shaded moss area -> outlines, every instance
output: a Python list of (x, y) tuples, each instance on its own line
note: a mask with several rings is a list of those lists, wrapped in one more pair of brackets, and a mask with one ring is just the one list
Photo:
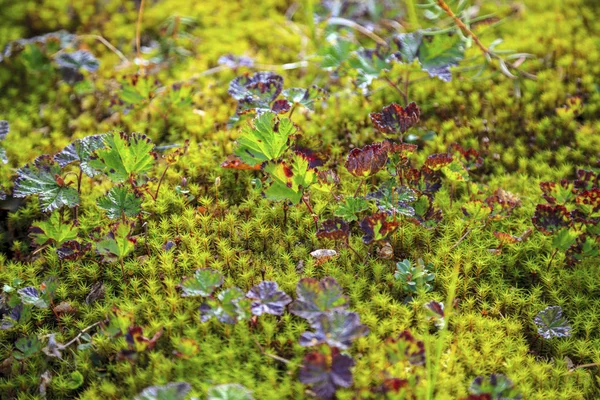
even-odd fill
[[(1, 398), (40, 398), (40, 375), (50, 370), (47, 398), (132, 398), (148, 386), (178, 381), (190, 382), (194, 396), (204, 399), (210, 386), (235, 382), (247, 387), (256, 399), (309, 398), (310, 394), (297, 377), (307, 350), (297, 342), (310, 324), (288, 312), (230, 325), (213, 320), (200, 322), (198, 309), (202, 299), (181, 297), (180, 282), (201, 267), (222, 272), (225, 288), (236, 286), (245, 292), (263, 280), (273, 280), (292, 298), (301, 277), (335, 277), (371, 334), (356, 340), (347, 352), (355, 359), (353, 387), (336, 392), (339, 399), (384, 398), (374, 390), (386, 376), (407, 377), (404, 368), (387, 366), (383, 342), (407, 329), (424, 342), (429, 363), (413, 372), (420, 377), (414, 393), (417, 398), (454, 399), (466, 397), (473, 378), (498, 373), (508, 376), (526, 399), (592, 399), (600, 396), (600, 278), (597, 255), (570, 266), (563, 251), (555, 254), (551, 238), (534, 229), (529, 239), (501, 248), (494, 231), (519, 236), (533, 226), (531, 220), (537, 204), (545, 203), (538, 182), (575, 178), (576, 168), (592, 169), (600, 155), (600, 51), (599, 4), (586, 0), (502, 2), (502, 6), (483, 1), (479, 14), (496, 13), (494, 21), (472, 27), (485, 44), (502, 37), (502, 48), (532, 55), (523, 67), (538, 78), (513, 80), (497, 72), (474, 79), (458, 67), (451, 82), (418, 77), (410, 85), (408, 97), (422, 108), (412, 164), (420, 167), (430, 154), (444, 152), (454, 142), (477, 149), (484, 158), (484, 166), (470, 173), (472, 187), (445, 180), (434, 201), (444, 217), (434, 230), (401, 219), (400, 228), (388, 238), (393, 254), (391, 260), (379, 256), (378, 246), (365, 245), (355, 227), (349, 241), (356, 254), (343, 244), (316, 237), (314, 220), (303, 204), (288, 207), (265, 199), (256, 183), (262, 172), (224, 169), (219, 166), (233, 152), (245, 120), (232, 128), (226, 127), (237, 106), (227, 92), (229, 82), (244, 71), (273, 70), (283, 76), (285, 88), (319, 85), (331, 94), (314, 112), (299, 108), (292, 117), (299, 130), (298, 143), (328, 153), (326, 165), (340, 175), (339, 195), (351, 197), (360, 183), (343, 166), (348, 151), (385, 138), (372, 127), (369, 114), (403, 98), (382, 79), (376, 80), (365, 95), (349, 77), (322, 70), (315, 55), (326, 44), (323, 31), (311, 32), (304, 5), (281, 0), (220, 2), (147, 1), (140, 40), (145, 47), (157, 41), (164, 57), (159, 67), (148, 67), (149, 84), (159, 88), (154, 99), (126, 108), (120, 94), (137, 71), (135, 37), (139, 1), (77, 1), (66, 7), (62, 0), (5, 4), (0, 29), (0, 44), (63, 29), (80, 36), (79, 47), (90, 50), (101, 63), (96, 73), (85, 73), (85, 84), (69, 85), (51, 63), (34, 62), (28, 53), (0, 62), (0, 119), (10, 122), (10, 133), (2, 143), (9, 162), (1, 167), (0, 184), (10, 194), (16, 170), (42, 154), (56, 154), (75, 139), (109, 131), (142, 132), (159, 147), (190, 140), (188, 152), (166, 171), (159, 191), (158, 182), (167, 164), (161, 156), (149, 174), (149, 192), (159, 194), (155, 200), (146, 195), (140, 216), (131, 219), (136, 249), (123, 260), (124, 279), (119, 263), (104, 263), (92, 252), (79, 261), (60, 260), (53, 245), (37, 248), (28, 233), (34, 222), (48, 219), (35, 197), (4, 202), (0, 215), (0, 284), (38, 287), (51, 275), (59, 280), (52, 303), (68, 302), (73, 310), (56, 314), (51, 308), (33, 308), (30, 321), (0, 332), (0, 383)], [(115, 316), (142, 329), (148, 338), (163, 329), (154, 349), (141, 352), (135, 360), (118, 360), (118, 352), (127, 348), (125, 337), (113, 338), (98, 326), (89, 330), (92, 346), (78, 350), (76, 344), (63, 351), (62, 360), (40, 353), (20, 363), (12, 357), (18, 338), (56, 334), (56, 341), (67, 344), (85, 328)], [(79, 236), (83, 241), (106, 236), (110, 221), (96, 203), (112, 186), (108, 179), (83, 177), (78, 215)], [(480, 224), (467, 222), (461, 209), (470, 199), (483, 200), (499, 188), (515, 194), (521, 203), (509, 217)], [(411, 294), (394, 275), (397, 261), (423, 259), (434, 278), (431, 291)], [(547, 340), (538, 336), (534, 317), (547, 306), (560, 305), (572, 328), (572, 336)], [(432, 300), (444, 302), (455, 299), (446, 335), (438, 332), (424, 305)], [(333, 217), (340, 203), (329, 194), (312, 191), (312, 209), (323, 220)], [(219, 68), (218, 58), (228, 53), (253, 57), (255, 67)], [(317, 249), (336, 249), (339, 255), (321, 264), (309, 254)], [(360, 193), (376, 189), (388, 176), (384, 170), (369, 179)], [(91, 289), (102, 282), (106, 293), (96, 301), (88, 301)], [(128, 64), (93, 35), (99, 35), (122, 52)], [(179, 354), (191, 339), (196, 344), (190, 357)], [(482, 57), (478, 48), (470, 47), (465, 58)], [(365, 47), (375, 47), (370, 37), (356, 36)], [(165, 18), (172, 15), (190, 17), (190, 24)], [(190, 91), (190, 100), (178, 98), (182, 86)], [(66, 221), (73, 219), (73, 210), (59, 211)], [(80, 373), (84, 382), (74, 385), (74, 370)], [(180, 34), (168, 36), (175, 22)], [(429, 130), (436, 134), (429, 140), (421, 139)]]

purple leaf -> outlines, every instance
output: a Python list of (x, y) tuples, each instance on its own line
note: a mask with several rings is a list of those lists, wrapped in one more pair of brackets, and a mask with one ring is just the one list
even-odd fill
[(312, 385), (312, 389), (319, 398), (326, 399), (330, 399), (335, 395), (336, 387), (350, 387), (353, 382), (352, 373), (350, 369), (354, 366), (354, 360), (349, 356), (340, 354), (336, 352), (332, 357), (331, 365), (329, 365), (326, 355), (316, 352), (311, 352), (305, 356), (300, 372), (299, 378), (302, 383)]
[(255, 286), (247, 292), (246, 297), (252, 300), (251, 309), (253, 315), (259, 316), (265, 313), (276, 315), (282, 315), (286, 305), (292, 301), (291, 297), (284, 292), (278, 289), (278, 286), (276, 282), (268, 281), (264, 281)]
[(297, 286), (297, 300), (291, 305), (290, 312), (296, 315), (309, 320), (314, 320), (324, 313), (335, 310), (342, 310), (346, 308), (348, 304), (348, 300), (343, 294), (342, 289), (335, 279), (330, 277), (326, 277), (319, 281), (313, 278), (304, 278), (300, 280)]
[(354, 340), (369, 333), (369, 329), (364, 325), (360, 324), (360, 320), (358, 314), (344, 310), (340, 310), (325, 314), (322, 314), (315, 320), (310, 325), (316, 332), (306, 332), (302, 334), (299, 341), (300, 345), (307, 347), (327, 343), (329, 346), (341, 349), (345, 349), (349, 348)]

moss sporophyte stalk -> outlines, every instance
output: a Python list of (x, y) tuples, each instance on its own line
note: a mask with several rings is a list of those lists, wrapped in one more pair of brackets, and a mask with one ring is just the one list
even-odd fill
[(599, 340), (600, 175), (600, 74), (597, 15), (600, 5), (590, 0), (486, 2), (429, 0), (422, 2), (299, 1), (163, 2), (77, 1), (66, 8), (61, 0), (25, 1), (4, 5), (0, 33), (0, 397), (54, 399), (590, 399), (598, 397)]

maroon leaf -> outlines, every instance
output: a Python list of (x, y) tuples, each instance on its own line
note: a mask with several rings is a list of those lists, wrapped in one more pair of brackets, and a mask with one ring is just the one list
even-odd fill
[(73, 261), (82, 258), (85, 254), (91, 250), (92, 244), (88, 243), (82, 246), (78, 241), (71, 240), (63, 243), (56, 251), (58, 255), (60, 260), (68, 260)]
[(297, 146), (294, 150), (295, 153), (303, 156), (309, 163), (309, 168), (313, 169), (324, 165), (325, 161), (325, 156), (322, 154), (312, 149), (300, 146)]
[(262, 168), (260, 163), (256, 165), (252, 166), (245, 163), (238, 157), (232, 154), (230, 155), (220, 164), (221, 168), (231, 169), (244, 170), (259, 170)]
[(493, 210), (494, 214), (501, 214), (509, 216), (514, 208), (521, 206), (521, 202), (520, 198), (513, 194), (509, 192), (505, 191), (501, 188), (498, 188), (493, 194), (493, 195), (486, 198), (485, 201), (489, 207)]
[(458, 155), (460, 160), (467, 170), (473, 170), (479, 168), (483, 165), (484, 161), (479, 152), (472, 148), (465, 150), (461, 145), (457, 143), (452, 143), (449, 147), (448, 151)]
[(331, 399), (335, 394), (337, 387), (350, 387), (353, 382), (351, 368), (354, 366), (354, 362), (350, 356), (339, 354), (339, 352), (333, 352), (330, 365), (327, 356), (318, 352), (311, 352), (305, 356), (300, 370), (299, 379), (302, 383), (310, 385), (313, 391), (319, 398), (326, 399)]
[(532, 218), (532, 222), (535, 227), (546, 235), (549, 235), (563, 228), (571, 225), (571, 221), (570, 214), (564, 206), (560, 205), (542, 204), (538, 204), (534, 215)]
[(345, 166), (351, 174), (357, 177), (367, 177), (376, 173), (384, 167), (388, 159), (388, 155), (387, 150), (388, 146), (381, 142), (377, 142), (370, 145), (367, 145), (362, 148), (354, 148), (348, 155), (345, 164)]
[(319, 229), (315, 235), (319, 238), (325, 238), (335, 240), (347, 240), (349, 233), (349, 225), (343, 219), (337, 218), (324, 221)]
[(424, 342), (416, 339), (413, 336), (408, 330), (404, 330), (396, 339), (388, 338), (385, 343), (387, 358), (390, 363), (395, 364), (406, 359), (411, 365), (424, 365), (426, 360)]
[(438, 171), (445, 166), (451, 163), (453, 159), (452, 155), (448, 153), (439, 153), (437, 154), (433, 154), (428, 157), (423, 165), (434, 171)]
[(420, 170), (412, 168), (405, 172), (405, 176), (410, 187), (422, 194), (429, 196), (432, 196), (439, 191), (442, 185), (439, 172), (434, 171), (424, 165)]
[(364, 233), (362, 240), (365, 244), (369, 244), (375, 241), (380, 241), (385, 239), (397, 229), (400, 223), (396, 221), (388, 221), (388, 215), (385, 213), (378, 213), (371, 216), (366, 217), (361, 221), (360, 226)]
[(278, 114), (283, 114), (287, 113), (290, 109), (291, 108), (291, 104), (288, 100), (283, 99), (277, 100), (276, 100), (272, 105), (270, 110)]
[(400, 134), (404, 133), (413, 126), (418, 123), (421, 111), (414, 101), (404, 108), (396, 103), (393, 103), (383, 108), (382, 113), (371, 113), (370, 117), (374, 125), (380, 132), (390, 134)]

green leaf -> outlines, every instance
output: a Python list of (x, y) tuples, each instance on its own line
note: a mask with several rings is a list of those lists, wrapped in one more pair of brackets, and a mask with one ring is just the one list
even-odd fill
[(441, 169), (449, 180), (456, 182), (464, 182), (469, 181), (469, 172), (461, 162), (455, 159), (449, 164), (445, 166)]
[(34, 239), (34, 242), (39, 245), (43, 245), (50, 241), (57, 247), (67, 241), (76, 239), (78, 234), (78, 229), (73, 223), (63, 223), (61, 220), (61, 216), (57, 211), (51, 214), (49, 219), (45, 221), (40, 221), (32, 225), (30, 232)]
[(323, 89), (315, 85), (312, 85), (306, 89), (300, 88), (293, 88), (284, 90), (282, 94), (289, 102), (302, 105), (312, 111), (314, 110), (314, 103), (319, 100), (323, 100), (328, 98), (329, 94)]
[(348, 222), (357, 221), (358, 219), (357, 214), (368, 209), (369, 208), (369, 204), (364, 198), (360, 197), (359, 198), (347, 197), (344, 202), (335, 210), (334, 215), (343, 219)]
[(568, 228), (563, 228), (553, 235), (552, 246), (557, 249), (564, 252), (568, 250), (576, 241), (577, 237), (576, 234), (572, 233)]
[(84, 382), (84, 378), (82, 374), (78, 371), (76, 370), (71, 373), (69, 378), (66, 383), (67, 388), (74, 390), (82, 386)]
[(309, 162), (303, 156), (296, 154), (292, 160), (291, 166), (284, 162), (278, 163), (270, 163), (265, 166), (264, 170), (270, 177), (272, 182), (271, 186), (264, 192), (268, 199), (276, 201), (289, 200), (294, 204), (298, 204), (302, 197), (304, 189), (308, 188), (316, 179), (316, 174), (314, 170), (309, 168)]
[(334, 44), (323, 47), (319, 54), (322, 56), (321, 68), (332, 70), (339, 68), (350, 56), (352, 49), (353, 45), (350, 41), (339, 40)]
[(210, 388), (208, 392), (208, 400), (253, 400), (250, 391), (243, 386), (239, 384), (229, 383), (231, 384), (223, 384), (215, 386)]
[(42, 211), (47, 212), (57, 209), (63, 206), (73, 207), (79, 204), (79, 196), (76, 189), (69, 186), (60, 175), (61, 169), (59, 165), (48, 155), (41, 155), (34, 162), (26, 165), (18, 170), (13, 192), (13, 196), (19, 198), (23, 198), (30, 195), (39, 195)]
[(205, 322), (215, 317), (221, 322), (229, 324), (234, 324), (239, 320), (251, 317), (250, 308), (250, 302), (245, 299), (244, 294), (238, 287), (233, 287), (223, 291), (218, 294), (217, 299), (210, 298), (205, 301), (199, 308), (201, 316), (201, 322)]
[(181, 283), (182, 292), (182, 297), (192, 297), (196, 296), (207, 297), (211, 295), (216, 288), (221, 286), (223, 282), (223, 276), (219, 272), (205, 268), (196, 270), (194, 276), (187, 278)]
[(418, 57), (422, 67), (431, 77), (437, 77), (444, 81), (450, 81), (452, 77), (449, 67), (456, 66), (464, 57), (464, 43), (459, 35), (434, 35), (423, 39), (419, 48)]
[(241, 158), (243, 162), (251, 166), (267, 161), (279, 159), (288, 148), (288, 140), (291, 135), (295, 133), (296, 129), (291, 120), (285, 118), (278, 121), (276, 115), (271, 112), (265, 112), (253, 120), (252, 124), (245, 127), (237, 141), (237, 147), (234, 153)]
[(111, 229), (106, 238), (96, 243), (97, 252), (103, 257), (102, 261), (109, 263), (124, 259), (127, 255), (133, 251), (135, 247), (135, 240), (130, 237), (131, 227), (127, 224), (121, 223)]
[(188, 394), (191, 390), (191, 385), (185, 382), (175, 382), (160, 386), (153, 386), (146, 388), (133, 399), (135, 400), (185, 400)]
[(42, 344), (36, 335), (29, 335), (31, 336), (21, 338), (16, 341), (15, 346), (16, 350), (13, 354), (15, 359), (20, 360), (24, 360), (31, 357), (36, 354), (40, 352), (42, 348)]
[(417, 31), (409, 33), (403, 33), (398, 35), (394, 37), (393, 41), (397, 46), (399, 50), (396, 58), (399, 58), (403, 63), (410, 64), (417, 58), (418, 52), (421, 45), (423, 36), (420, 31)]
[(97, 204), (101, 209), (105, 210), (108, 217), (112, 219), (119, 219), (124, 215), (127, 217), (132, 218), (140, 214), (142, 199), (136, 196), (136, 194), (132, 192), (122, 185), (120, 186), (116, 186), (110, 189), (106, 195), (98, 199)]
[(349, 62), (350, 67), (356, 71), (358, 75), (357, 78), (357, 83), (359, 87), (364, 89), (371, 84), (373, 80), (378, 79), (382, 72), (387, 71), (392, 65), (384, 54), (380, 54), (378, 51), (365, 50), (354, 53)]
[(154, 164), (156, 156), (153, 150), (154, 146), (151, 140), (143, 134), (135, 133), (129, 135), (115, 132), (104, 136), (105, 148), (96, 151), (96, 158), (90, 161), (90, 166), (99, 170), (106, 174), (112, 180), (117, 183), (122, 182), (136, 175), (144, 174), (150, 171)]
[(67, 165), (75, 162), (79, 162), (80, 169), (89, 177), (93, 177), (100, 172), (96, 170), (89, 164), (92, 158), (92, 154), (97, 150), (104, 147), (104, 139), (105, 135), (92, 135), (81, 139), (76, 140), (67, 146), (60, 152), (54, 156), (54, 160), (63, 168)]
[(145, 76), (141, 77), (137, 75), (130, 76), (130, 81), (125, 81), (122, 85), (122, 89), (119, 95), (120, 99), (124, 102), (135, 106), (144, 103), (149, 103), (154, 98), (156, 90), (159, 88), (158, 82), (151, 76)]

